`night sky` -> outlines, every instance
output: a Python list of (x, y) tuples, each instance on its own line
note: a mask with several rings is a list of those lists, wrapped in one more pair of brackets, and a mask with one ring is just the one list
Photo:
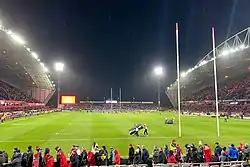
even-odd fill
[(199, 0), (0, 0), (1, 16), (5, 18), (11, 29), (18, 32), (27, 41), (29, 46), (37, 51), (42, 61), (46, 63), (52, 72), (54, 61), (61, 61), (65, 63), (65, 71), (62, 78), (62, 92), (76, 94), (78, 100), (84, 100), (87, 96), (94, 100), (101, 100), (110, 96), (109, 89), (113, 87), (113, 96), (118, 98), (118, 90), (121, 86), (123, 90), (123, 99), (130, 100), (134, 97), (138, 100), (156, 100), (157, 96), (157, 82), (155, 76), (152, 75), (152, 71), (155, 66), (160, 65), (164, 67), (164, 77), (161, 82), (162, 88), (161, 88), (163, 103), (169, 104), (163, 89), (175, 80), (176, 76), (175, 26), (176, 21), (180, 24), (180, 55), (181, 71), (189, 68), (195, 65), (212, 48), (211, 39), (211, 26), (216, 26), (216, 40), (217, 44), (223, 41), (228, 37), (241, 30), (247, 28), (250, 24), (250, 12), (249, 8), (250, 4), (250, 0)]

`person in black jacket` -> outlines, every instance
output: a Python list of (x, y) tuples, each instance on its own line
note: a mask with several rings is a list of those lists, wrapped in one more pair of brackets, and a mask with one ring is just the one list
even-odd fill
[(14, 167), (21, 167), (21, 155), (20, 150), (16, 148), (12, 157), (11, 166)]
[(5, 164), (5, 159), (4, 155), (2, 151), (0, 151), (0, 167), (3, 167), (4, 162)]
[(22, 155), (21, 162), (21, 166), (23, 167), (27, 167), (27, 153), (25, 151)]
[(214, 155), (216, 159), (216, 161), (219, 161), (219, 158), (221, 155), (222, 148), (220, 146), (218, 142), (216, 142), (215, 145), (216, 146), (214, 150)]
[(82, 150), (81, 154), (79, 158), (80, 158), (80, 166), (86, 166), (87, 164), (87, 152), (85, 148), (82, 148)]
[(129, 165), (135, 163), (133, 162), (134, 160), (134, 155), (135, 151), (131, 143), (129, 146), (129, 152), (128, 163)]
[(142, 162), (143, 164), (147, 164), (149, 159), (149, 153), (145, 146), (142, 146)]
[(5, 158), (5, 162), (3, 163), (8, 163), (8, 159), (9, 157), (6, 151), (3, 150), (2, 153)]
[(106, 146), (102, 146), (102, 148), (99, 152), (100, 157), (101, 161), (101, 165), (103, 166), (107, 166), (108, 164), (108, 152), (106, 148)]
[(70, 159), (71, 167), (79, 167), (79, 155), (78, 155), (76, 150), (74, 150), (76, 149), (72, 150), (70, 157)]
[(157, 159), (157, 163), (165, 164), (167, 162), (166, 157), (164, 153), (162, 148), (159, 148), (159, 154)]
[(33, 160), (33, 155), (32, 146), (28, 146), (27, 155), (27, 167), (32, 167), (33, 165), (32, 166)]

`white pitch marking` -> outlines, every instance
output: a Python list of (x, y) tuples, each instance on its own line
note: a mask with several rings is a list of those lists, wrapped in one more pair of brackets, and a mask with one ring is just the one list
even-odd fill
[[(168, 138), (173, 139), (177, 139), (179, 138), (175, 136), (169, 137), (171, 136), (167, 137), (161, 136), (157, 137), (153, 137), (147, 136), (149, 137), (138, 137), (140, 138), (135, 137), (131, 137), (117, 138), (101, 138), (89, 139), (83, 138), (67, 139), (45, 140), (11, 140), (7, 141), (9, 140), (4, 140), (0, 141), (0, 143), (17, 143), (21, 142), (19, 143), (26, 142), (24, 143), (31, 142), (56, 142), (73, 141), (81, 141), (98, 140), (123, 140), (140, 139), (170, 139)], [(213, 136), (206, 136), (208, 137), (204, 137), (207, 138), (216, 138)], [(193, 136), (189, 136), (187, 137), (182, 137), (185, 138), (193, 138)]]

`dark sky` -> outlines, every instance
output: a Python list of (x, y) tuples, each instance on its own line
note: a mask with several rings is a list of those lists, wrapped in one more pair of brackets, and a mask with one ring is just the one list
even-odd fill
[(224, 40), (235, 33), (249, 26), (250, 22), (249, 0), (144, 0), (0, 0), (0, 6), (1, 12), (4, 17), (12, 28), (21, 34), (31, 47), (37, 51), (42, 61), (46, 62), (51, 71), (54, 62), (59, 60), (64, 62), (66, 67), (62, 79), (62, 93), (75, 93), (78, 100), (88, 97), (97, 100), (101, 100), (105, 97), (109, 97), (109, 91), (111, 87), (113, 88), (114, 96), (118, 97), (118, 90), (121, 86), (123, 90), (123, 98), (129, 100), (133, 97), (139, 100), (156, 100), (157, 96), (156, 78), (152, 74), (153, 68), (157, 65), (162, 65), (164, 68), (164, 78), (162, 81), (162, 96), (165, 103), (168, 100), (163, 92), (165, 87), (175, 80), (176, 72), (175, 27), (175, 23), (179, 21), (180, 27), (180, 55), (181, 71), (191, 67), (208, 52), (212, 49), (210, 28), (213, 24), (216, 28), (217, 44)]

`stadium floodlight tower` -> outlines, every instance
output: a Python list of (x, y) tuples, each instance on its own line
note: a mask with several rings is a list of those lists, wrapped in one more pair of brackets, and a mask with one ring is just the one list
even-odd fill
[(58, 93), (57, 96), (57, 106), (59, 109), (60, 103), (60, 74), (63, 72), (64, 68), (64, 64), (60, 62), (56, 62), (55, 65), (55, 69), (58, 74), (58, 78), (57, 93)]
[(161, 78), (163, 74), (163, 69), (160, 65), (158, 68), (157, 66), (154, 70), (155, 75), (158, 77), (158, 110), (160, 110), (161, 103), (160, 105), (161, 102), (160, 97), (160, 84)]

